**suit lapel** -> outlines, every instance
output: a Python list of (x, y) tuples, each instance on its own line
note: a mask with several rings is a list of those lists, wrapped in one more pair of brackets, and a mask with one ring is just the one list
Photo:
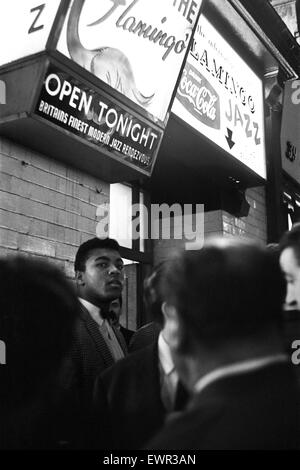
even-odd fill
[(112, 327), (112, 328), (116, 336), (117, 340), (118, 340), (123, 351), (126, 356), (127, 353), (127, 347), (126, 342), (123, 335), (118, 329), (113, 326)]
[(92, 339), (94, 343), (97, 350), (103, 359), (105, 364), (105, 365), (109, 366), (114, 364), (115, 362), (109, 349), (99, 329), (99, 325), (93, 320), (88, 311), (82, 304), (81, 307), (81, 317), (85, 324), (88, 332)]

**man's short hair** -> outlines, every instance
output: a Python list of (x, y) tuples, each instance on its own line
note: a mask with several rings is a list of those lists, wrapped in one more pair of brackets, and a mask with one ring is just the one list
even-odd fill
[(293, 225), (292, 229), (284, 234), (281, 240), (279, 245), (280, 249), (280, 252), (287, 248), (292, 248), (293, 250), (298, 263), (300, 266), (300, 223), (296, 223), (298, 224)]
[(62, 272), (48, 263), (21, 257), (0, 259), (0, 339), (6, 343), (7, 355), (6, 365), (0, 367), (0, 404), (15, 408), (19, 406), (26, 406), (26, 403), (39, 399), (38, 391), (49, 388), (48, 380), (56, 376), (71, 345), (73, 328), (80, 311), (77, 297)]
[(222, 239), (218, 241), (211, 242), (200, 250), (181, 253), (174, 260), (170, 262), (166, 273), (163, 287), (165, 300), (177, 309), (186, 345), (193, 339), (197, 341), (225, 341), (236, 338), (245, 337), (262, 330), (266, 327), (279, 323), (281, 316), (281, 307), (284, 300), (285, 284), (278, 262), (266, 249), (250, 243)]
[(95, 249), (107, 249), (116, 251), (120, 251), (120, 247), (117, 241), (113, 239), (109, 238), (101, 239), (95, 237), (87, 241), (80, 245), (76, 254), (74, 266), (75, 272), (80, 271), (85, 271), (86, 263), (90, 255), (90, 252)]

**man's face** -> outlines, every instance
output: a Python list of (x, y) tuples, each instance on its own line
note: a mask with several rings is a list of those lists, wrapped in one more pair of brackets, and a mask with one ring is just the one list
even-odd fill
[(287, 284), (286, 305), (287, 309), (295, 309), (300, 310), (300, 266), (295, 255), (293, 248), (285, 248), (281, 254), (280, 259), (280, 264), (281, 268), (284, 273)]
[(85, 271), (77, 273), (77, 281), (80, 288), (80, 294), (84, 296), (85, 299), (96, 305), (103, 302), (107, 302), (120, 296), (123, 288), (124, 280), (124, 265), (122, 260), (118, 251), (107, 249), (96, 249), (90, 251), (85, 267)]

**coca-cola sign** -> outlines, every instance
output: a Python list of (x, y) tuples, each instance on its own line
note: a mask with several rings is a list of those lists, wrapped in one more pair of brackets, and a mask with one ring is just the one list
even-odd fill
[(218, 94), (206, 79), (191, 65), (187, 63), (184, 69), (177, 94), (178, 99), (194, 117), (206, 125), (216, 129), (220, 129), (220, 99)]
[(263, 178), (266, 178), (265, 140), (264, 133), (264, 104), (263, 81), (256, 73), (222, 36), (202, 13), (197, 26), (177, 91), (172, 110), (179, 118), (200, 133), (204, 135), (216, 145), (247, 166)]

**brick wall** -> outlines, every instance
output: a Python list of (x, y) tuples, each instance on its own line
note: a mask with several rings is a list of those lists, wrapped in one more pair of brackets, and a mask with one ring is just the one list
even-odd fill
[(237, 218), (225, 212), (222, 213), (223, 229), (223, 233), (226, 234), (241, 237), (245, 237), (254, 239), (265, 244), (267, 241), (267, 222), (266, 211), (265, 188), (262, 187), (248, 189), (246, 192), (246, 198), (250, 206), (248, 217)]
[[(68, 277), (73, 277), (73, 260), (78, 246), (87, 239), (95, 236), (97, 223), (96, 210), (98, 205), (109, 202), (109, 185), (98, 179), (39, 154), (17, 145), (0, 137), (0, 256), (19, 253), (52, 260), (65, 271)], [(248, 217), (239, 219), (220, 210), (204, 213), (204, 235), (228, 234), (236, 236), (249, 236), (266, 243), (266, 216), (264, 187), (247, 190), (247, 199), (251, 207)], [(155, 263), (170, 256), (175, 249), (184, 247), (186, 240), (176, 240), (155, 240), (154, 245), (154, 259)], [(136, 290), (136, 283), (134, 271), (129, 277), (128, 294), (128, 310), (130, 314), (122, 318), (123, 323), (135, 330), (136, 324)]]
[[(246, 198), (250, 206), (248, 217), (238, 218), (222, 210), (218, 210), (204, 213), (204, 239), (216, 235), (224, 235), (240, 237), (245, 237), (254, 239), (265, 244), (267, 241), (267, 225), (266, 212), (265, 187), (259, 187), (257, 188), (251, 188), (246, 191)], [(172, 239), (170, 240), (160, 240), (154, 241), (154, 260), (155, 264), (167, 258), (179, 249), (183, 249), (187, 240), (183, 239), (180, 240)]]
[(0, 255), (22, 253), (53, 260), (56, 264), (63, 268), (69, 277), (73, 277), (73, 262), (76, 250), (81, 243), (96, 235), (96, 209), (99, 204), (109, 202), (109, 185), (100, 180), (45, 156), (17, 145), (0, 137)]
[[(161, 223), (165, 223), (167, 227), (170, 226), (170, 230), (166, 229), (166, 234), (170, 235), (169, 239), (162, 237), (162, 227), (160, 224), (160, 228), (157, 232), (157, 238), (159, 235), (159, 239), (153, 241), (154, 253), (154, 264), (158, 264), (159, 262), (169, 258), (180, 249), (184, 249), (186, 245), (194, 241), (195, 239), (195, 232), (197, 229), (197, 242), (201, 244), (204, 242), (205, 230), (208, 226), (211, 229), (216, 229), (216, 222), (211, 220), (211, 217), (206, 213), (203, 214), (204, 206), (200, 205), (198, 208), (199, 214), (199, 218), (196, 218), (195, 214), (191, 215), (183, 206), (181, 210), (182, 217), (177, 217), (175, 221), (173, 217), (167, 217), (159, 222)], [(158, 222), (152, 220), (151, 223), (154, 224)], [(221, 220), (219, 226), (218, 228), (221, 228)], [(188, 216), (185, 219), (184, 215)]]

